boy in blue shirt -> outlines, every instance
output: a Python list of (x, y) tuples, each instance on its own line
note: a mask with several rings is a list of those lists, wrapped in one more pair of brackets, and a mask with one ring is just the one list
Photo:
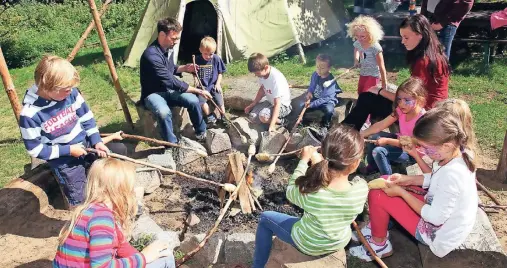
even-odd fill
[(325, 54), (319, 54), (316, 58), (316, 70), (312, 75), (311, 80), (306, 97), (306, 100), (310, 102), (307, 112), (319, 110), (324, 114), (321, 121), (321, 132), (326, 133), (330, 126), (332, 118), (334, 114), (334, 108), (338, 103), (337, 94), (341, 93), (342, 91), (337, 82), (333, 82), (328, 88), (323, 85), (326, 81), (334, 79), (334, 76), (330, 73), (331, 65), (331, 57)]
[[(97, 157), (91, 154), (87, 154), (86, 147), (92, 147), (96, 149), (101, 157), (105, 157), (109, 151), (101, 138), (92, 112), (81, 95), (77, 88), (80, 80), (77, 70), (66, 60), (57, 56), (45, 56), (35, 69), (35, 84), (27, 90), (23, 100), (23, 107), (20, 115), (19, 126), (25, 146), (29, 154), (33, 157), (46, 160), (55, 174), (71, 206), (76, 206), (85, 200), (86, 170)], [(126, 147), (116, 143), (118, 151), (126, 152)]]
[[(219, 56), (215, 54), (217, 46), (215, 40), (211, 37), (207, 36), (207, 37), (202, 38), (199, 49), (202, 54), (196, 57), (196, 63), (199, 67), (198, 72), (202, 85), (206, 88), (203, 89), (210, 93), (214, 101), (224, 113), (225, 111), (222, 89), (221, 87), (222, 75), (226, 70), (225, 64)], [(199, 101), (201, 105), (203, 113), (207, 116), (207, 124), (215, 125), (217, 120), (213, 112), (211, 112), (207, 101), (204, 97), (199, 95)]]

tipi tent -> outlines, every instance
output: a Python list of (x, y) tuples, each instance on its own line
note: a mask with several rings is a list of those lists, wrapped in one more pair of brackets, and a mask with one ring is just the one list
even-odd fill
[(218, 40), (219, 49), (217, 53), (227, 60), (243, 58), (254, 52), (259, 52), (269, 56), (279, 53), (296, 44), (309, 45), (319, 42), (341, 31), (345, 20), (345, 12), (342, 1), (326, 0), (204, 0), (198, 1), (186, 0), (149, 0), (135, 32), (125, 53), (125, 66), (136, 67), (144, 50), (156, 37), (156, 25), (158, 20), (167, 17), (177, 18), (183, 26), (182, 39), (180, 45), (179, 59), (188, 61), (190, 55), (198, 53), (199, 40), (205, 36), (211, 36)]

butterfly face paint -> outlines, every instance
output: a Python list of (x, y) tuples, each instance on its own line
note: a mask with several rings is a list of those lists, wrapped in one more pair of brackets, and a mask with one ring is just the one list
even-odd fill
[(438, 149), (437, 146), (425, 146), (421, 144), (420, 143), (418, 148), (417, 146), (417, 150), (419, 153), (427, 155), (429, 157), (434, 160), (440, 160), (442, 157), (439, 151), (439, 147)]

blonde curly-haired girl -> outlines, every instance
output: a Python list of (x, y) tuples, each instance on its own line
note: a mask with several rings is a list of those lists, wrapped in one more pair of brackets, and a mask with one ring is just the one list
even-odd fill
[[(347, 24), (347, 35), (354, 40), (354, 64), (356, 67), (360, 67), (360, 78), (358, 84), (358, 94), (369, 91), (379, 95), (381, 90), (386, 89), (387, 85), (387, 78), (382, 49), (379, 42), (383, 38), (384, 34), (382, 27), (374, 18), (362, 15), (355, 18), (351, 23)], [(381, 82), (381, 88), (377, 87), (378, 82)]]

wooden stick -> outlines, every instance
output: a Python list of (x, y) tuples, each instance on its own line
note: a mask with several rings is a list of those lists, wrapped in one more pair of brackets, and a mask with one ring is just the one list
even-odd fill
[(263, 209), (258, 199), (255, 195), (253, 188), (252, 188), (249, 184), (248, 187), (250, 191), (250, 193), (254, 200), (257, 205), (262, 212), (263, 210)]
[(497, 205), (487, 205), (479, 204), (479, 207), (484, 208), (489, 208), (496, 209), (507, 210), (507, 206), (503, 205), (505, 206)]
[(482, 184), (477, 180), (476, 179), (476, 183), (479, 188), (483, 191), (493, 200), (496, 205), (500, 206), (502, 205), (500, 201)]
[[(225, 118), (228, 122), (236, 131), (240, 137), (242, 142), (243, 143), (247, 143), (247, 141), (246, 137), (243, 136), (239, 130), (227, 117), (224, 110), (223, 112), (221, 108), (216, 104), (212, 98), (210, 98), (211, 103), (218, 109), (223, 118)], [(192, 55), (192, 60), (194, 67), (195, 75), (200, 86), (202, 90), (205, 90), (203, 85), (198, 74), (196, 66), (195, 55)]]
[(178, 267), (191, 258), (198, 252), (202, 249), (209, 239), (216, 231), (218, 227), (225, 215), (229, 207), (236, 198), (238, 194), (240, 188), (245, 181), (245, 178), (248, 171), (249, 165), (250, 165), (252, 156), (255, 154), (255, 145), (251, 143), (248, 150), (249, 154), (247, 164), (241, 179), (233, 193), (230, 195), (229, 199), (223, 208), (218, 218), (215, 222), (214, 226), (208, 231), (205, 237), (199, 244), (196, 248), (186, 254), (180, 259), (176, 261), (176, 266)]
[(309, 85), (289, 85), (289, 88), (293, 88), (304, 89), (308, 89), (309, 87)]
[[(106, 154), (110, 157), (111, 157), (123, 160), (142, 165), (155, 168), (160, 170), (181, 176), (187, 178), (201, 182), (214, 185), (217, 186), (222, 187), (227, 190), (231, 190), (231, 185), (235, 187), (234, 185), (228, 183), (224, 184), (200, 178), (175, 170), (163, 167), (162, 166), (143, 161), (142, 161), (125, 156), (119, 154), (111, 153)], [(86, 150), (93, 153), (98, 153), (98, 151), (94, 149), (88, 148)]]
[[(78, 40), (70, 54), (67, 57), (67, 61), (71, 62), (75, 57), (78, 52), (83, 45), (88, 36), (91, 32), (94, 29), (95, 25), (94, 19), (92, 19), (88, 26), (83, 33), (79, 40)], [(101, 18), (105, 13), (109, 5), (112, 1), (113, 0), (107, 0), (102, 6), (99, 15)]]
[(366, 143), (370, 143), (375, 144), (377, 143), (377, 140), (364, 139), (365, 144)]
[(377, 256), (375, 252), (371, 247), (369, 243), (365, 238), (355, 221), (353, 221), (352, 224), (354, 228), (357, 233), (358, 237), (361, 242), (366, 248), (371, 255), (374, 260), (383, 268), (388, 268), (388, 266)]
[(116, 71), (109, 47), (108, 47), (106, 38), (104, 33), (99, 14), (97, 11), (96, 5), (94, 0), (88, 0), (91, 12), (93, 17), (99, 37), (102, 44), (104, 54), (114, 85), (117, 94), (126, 120), (131, 129), (134, 129), (134, 125), (125, 99), (125, 93), (122, 88)]
[(496, 177), (500, 182), (507, 183), (507, 129), (506, 131), (504, 141), (502, 149), (496, 171)]
[[(283, 152), (294, 133), (297, 128), (297, 127), (302, 120), (303, 117), (308, 107), (308, 101), (307, 101), (296, 122), (292, 128), (286, 141), (283, 145), (279, 152), (279, 154)], [(277, 156), (273, 162), (269, 167), (268, 169), (268, 173), (270, 174), (274, 171), (276, 167), (276, 163), (280, 157), (281, 156)]]
[(20, 113), (22, 107), (19, 101), (15, 88), (6, 63), (1, 47), (0, 48), (0, 75), (2, 79), (4, 87), (5, 90), (7, 94), (17, 122), (19, 122)]
[[(207, 153), (201, 150), (194, 148), (188, 147), (173, 143), (156, 139), (146, 137), (137, 135), (134, 135), (123, 133), (120, 135), (124, 138), (128, 139), (132, 139), (146, 142), (158, 145), (175, 147), (177, 148), (196, 151), (200, 156), (206, 157)], [(112, 133), (101, 133), (100, 136), (102, 137), (106, 137), (114, 134)]]

